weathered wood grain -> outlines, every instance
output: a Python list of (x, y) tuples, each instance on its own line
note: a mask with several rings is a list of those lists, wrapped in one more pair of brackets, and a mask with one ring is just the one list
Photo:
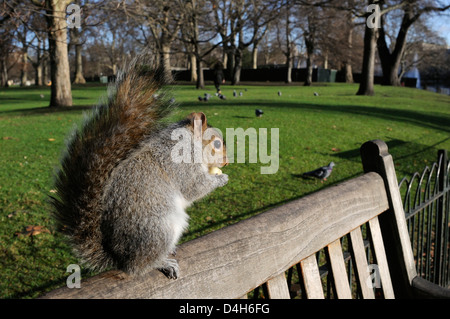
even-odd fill
[(321, 280), (318, 266), (315, 254), (314, 254), (309, 257), (305, 259), (300, 262), (302, 274), (303, 279), (306, 292), (308, 299), (324, 299), (324, 294)]
[(348, 275), (345, 268), (345, 263), (342, 249), (340, 239), (338, 239), (328, 245), (328, 252), (332, 269), (334, 282), (335, 284), (337, 295), (339, 299), (351, 299), (352, 297), (351, 291), (348, 279)]
[(267, 288), (269, 295), (270, 299), (290, 299), (290, 296), (288, 287), (286, 279), (284, 272), (279, 275), (276, 276), (268, 281), (267, 282)]
[(45, 298), (238, 298), (301, 261), (388, 209), (388, 202), (382, 178), (377, 173), (369, 173), (338, 185), (329, 187), (319, 192), (307, 196), (181, 245), (177, 252), (181, 273), (177, 280), (169, 280), (157, 271), (151, 271), (143, 278), (133, 278), (118, 271), (110, 271), (82, 281), (80, 289), (61, 288), (46, 295)]
[(365, 250), (364, 243), (360, 226), (351, 232), (350, 231), (351, 246), (352, 250), (360, 287), (363, 299), (374, 299), (375, 297), (373, 289), (367, 283), (368, 278), (370, 277), (370, 273)]
[(394, 295), (388, 263), (386, 257), (383, 240), (379, 223), (377, 216), (369, 221), (370, 232), (378, 268), (379, 275), (380, 275), (383, 292), (386, 299), (393, 299)]

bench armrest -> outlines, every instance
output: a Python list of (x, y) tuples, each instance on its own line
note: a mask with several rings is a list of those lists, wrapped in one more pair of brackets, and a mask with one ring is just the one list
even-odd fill
[(415, 297), (419, 298), (440, 299), (450, 299), (450, 289), (442, 287), (431, 282), (418, 276), (412, 280), (412, 289)]

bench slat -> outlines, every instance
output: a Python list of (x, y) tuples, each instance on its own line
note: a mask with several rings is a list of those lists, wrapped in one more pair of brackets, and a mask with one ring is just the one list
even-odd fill
[(318, 266), (315, 254), (314, 254), (300, 262), (302, 274), (303, 279), (306, 292), (308, 299), (324, 299), (324, 295)]
[(340, 243), (340, 239), (339, 239), (328, 245), (328, 251), (330, 259), (331, 266), (333, 273), (334, 282), (336, 287), (336, 291), (339, 299), (352, 299), (347, 273), (345, 267), (345, 263), (341, 245)]
[(384, 295), (386, 299), (394, 299), (394, 293), (393, 289), (387, 261), (379, 222), (377, 216), (369, 221), (370, 232), (374, 250), (377, 262), (378, 268)]
[(370, 274), (364, 244), (362, 233), (360, 226), (350, 233), (351, 246), (352, 248), (354, 261), (355, 263), (362, 295), (364, 299), (374, 299), (375, 297), (373, 289), (367, 284), (367, 280), (370, 276)]
[(290, 299), (290, 296), (288, 287), (285, 275), (285, 273), (284, 272), (279, 275), (278, 275), (271, 279), (266, 283), (270, 299)]

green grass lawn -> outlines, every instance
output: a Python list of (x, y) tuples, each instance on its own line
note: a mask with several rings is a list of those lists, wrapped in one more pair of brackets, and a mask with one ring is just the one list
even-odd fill
[[(182, 241), (189, 240), (320, 189), (361, 174), (362, 170), (358, 149), (366, 140), (379, 139), (386, 141), (394, 158), (399, 179), (416, 171), (420, 171), (436, 159), (438, 149), (450, 149), (450, 97), (409, 88), (375, 87), (376, 97), (355, 96), (358, 85), (333, 84), (310, 87), (290, 86), (225, 86), (222, 91), (228, 98), (224, 101), (214, 97), (207, 103), (198, 102), (197, 97), (207, 92), (214, 95), (214, 88), (210, 85), (204, 90), (195, 90), (193, 86), (176, 86), (171, 89), (181, 107), (172, 118), (178, 119), (194, 111), (204, 111), (210, 124), (226, 132), (226, 128), (269, 128), (279, 128), (279, 171), (272, 175), (260, 175), (260, 167), (266, 164), (234, 163), (222, 169), (230, 176), (228, 185), (195, 204), (188, 211), (191, 217), (190, 226)], [(77, 262), (61, 235), (54, 233), (46, 199), (52, 188), (52, 175), (64, 146), (65, 139), (70, 130), (81, 120), (83, 112), (96, 102), (106, 91), (104, 86), (73, 87), (74, 108), (53, 110), (47, 108), (50, 92), (48, 88), (0, 88), (0, 298), (32, 298), (64, 284), (68, 275), (65, 267)], [(333, 160), (337, 165), (326, 183), (300, 178), (301, 173), (329, 163)], [(28, 237), (26, 233), (27, 226), (43, 226), (43, 232)], [(263, 117), (255, 118), (254, 111), (257, 107), (264, 111)], [(244, 92), (242, 97), (232, 98), (233, 89)], [(228, 147), (234, 147), (235, 143), (228, 141)], [(83, 276), (92, 275), (84, 271)], [(276, 95), (280, 89), (282, 96)]]

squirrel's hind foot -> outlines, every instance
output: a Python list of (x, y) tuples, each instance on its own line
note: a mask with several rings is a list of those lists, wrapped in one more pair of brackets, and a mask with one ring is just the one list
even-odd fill
[(179, 269), (178, 262), (174, 259), (166, 259), (161, 266), (157, 268), (160, 271), (168, 278), (171, 279), (177, 279), (179, 274)]

